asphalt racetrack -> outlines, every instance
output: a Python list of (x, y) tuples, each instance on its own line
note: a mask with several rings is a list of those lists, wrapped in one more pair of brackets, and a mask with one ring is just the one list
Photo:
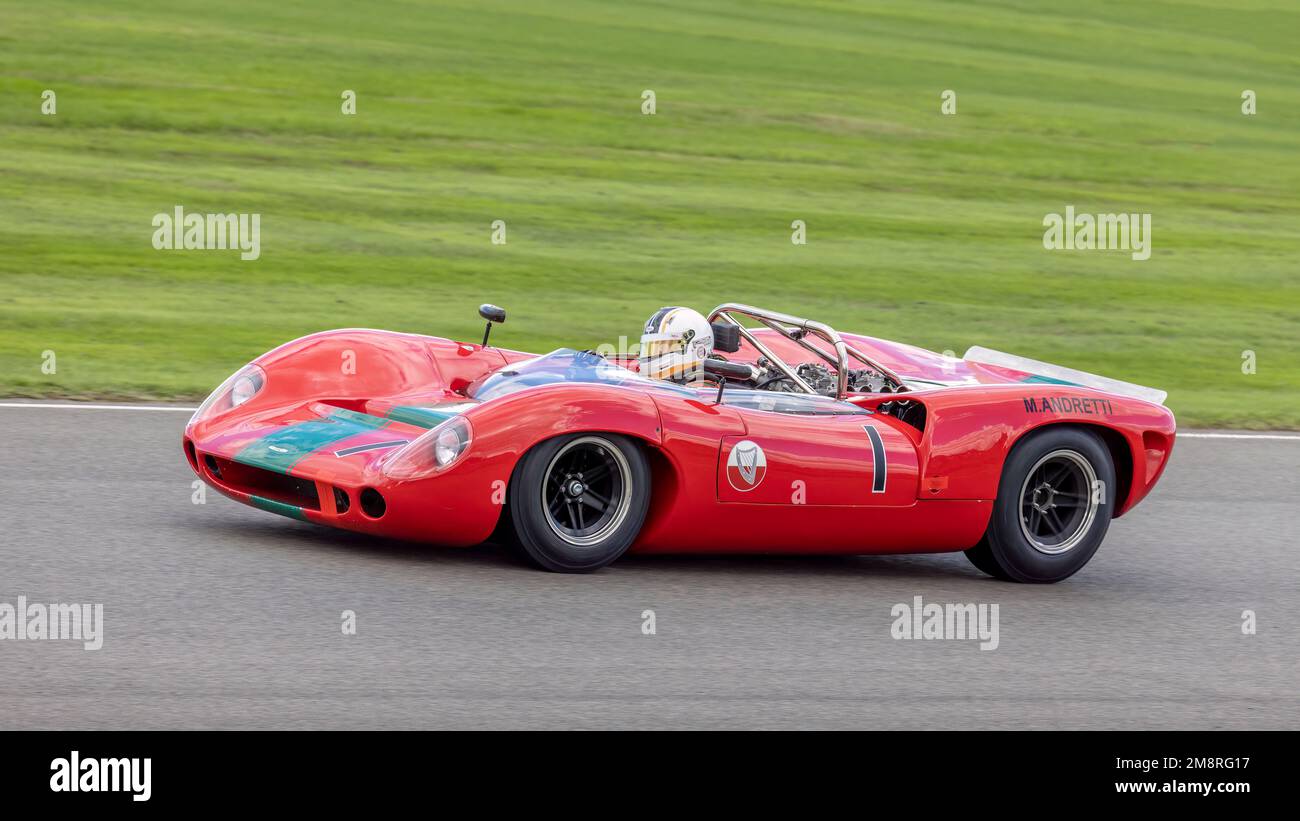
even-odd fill
[[(6, 432), (0, 467), (0, 602), (103, 603), (104, 646), (88, 652), (76, 641), (0, 640), (0, 729), (307, 728), (1300, 728), (1300, 438), (1180, 438), (1167, 474), (1150, 499), (1114, 524), (1099, 554), (1078, 576), (1055, 586), (1019, 586), (987, 579), (960, 556), (792, 558), (629, 557), (591, 576), (564, 576), (531, 570), (494, 545), (460, 551), (389, 542), (324, 529), (241, 506), (210, 490), (199, 506), (179, 442), (187, 413), (0, 406)], [(978, 640), (895, 640), (891, 608), (917, 596), (927, 603), (998, 604), (998, 647), (982, 651)], [(341, 631), (344, 610), (356, 612), (356, 636)], [(1244, 610), (1255, 611), (1255, 635), (1242, 634)], [(655, 635), (641, 632), (645, 610), (654, 610)]]

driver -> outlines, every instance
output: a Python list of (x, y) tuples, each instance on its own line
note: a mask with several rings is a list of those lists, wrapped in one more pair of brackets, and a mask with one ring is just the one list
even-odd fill
[(660, 308), (647, 322), (640, 340), (639, 371), (643, 376), (686, 384), (704, 379), (704, 360), (712, 353), (714, 342), (713, 329), (703, 315), (689, 308), (675, 306)]

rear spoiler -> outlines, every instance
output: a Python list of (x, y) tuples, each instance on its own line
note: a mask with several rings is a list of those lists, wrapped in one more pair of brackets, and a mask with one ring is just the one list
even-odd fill
[(1168, 392), (1026, 358), (973, 345), (962, 357), (967, 362), (1005, 368), (1031, 374), (1031, 381), (1083, 386), (1163, 405)]

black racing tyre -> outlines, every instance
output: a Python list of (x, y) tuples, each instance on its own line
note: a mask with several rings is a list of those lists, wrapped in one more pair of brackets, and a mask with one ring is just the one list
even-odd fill
[(584, 433), (561, 436), (538, 444), (521, 459), (513, 474), (509, 492), (509, 511), (518, 544), (525, 556), (541, 568), (556, 572), (578, 573), (594, 571), (616, 560), (632, 545), (644, 522), (650, 498), (650, 467), (641, 446), (625, 436), (603, 433)]
[(1012, 580), (1002, 569), (992, 557), (988, 543), (987, 534), (977, 545), (965, 551), (965, 555), (974, 566), (981, 571), (995, 578), (1003, 580)]
[(1049, 427), (1028, 436), (1013, 447), (1004, 465), (997, 496), (987, 531), (979, 544), (965, 552), (974, 566), (998, 578), (1027, 583), (1056, 583), (1074, 574), (1088, 562), (1103, 541), (1112, 517), (1115, 487), (1115, 472), (1110, 453), (1096, 434), (1076, 427)]

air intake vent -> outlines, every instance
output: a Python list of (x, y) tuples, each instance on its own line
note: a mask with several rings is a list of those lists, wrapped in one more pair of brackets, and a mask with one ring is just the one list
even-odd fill
[(384, 499), (378, 491), (372, 488), (365, 488), (360, 495), (360, 504), (363, 511), (368, 517), (375, 519), (381, 518), (384, 514), (386, 509), (386, 504)]
[(201, 454), (209, 479), (224, 488), (309, 510), (320, 510), (320, 503), (315, 482), (311, 480), (262, 469), (210, 454)]

